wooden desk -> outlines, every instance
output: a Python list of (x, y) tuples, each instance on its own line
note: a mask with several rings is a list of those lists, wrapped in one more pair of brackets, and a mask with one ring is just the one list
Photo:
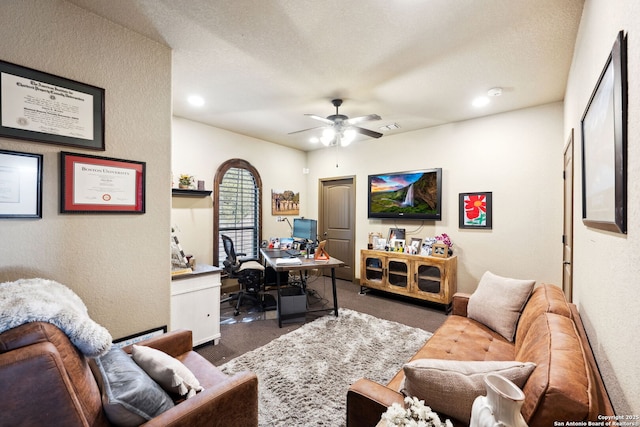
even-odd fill
[[(264, 249), (263, 247), (260, 251), (266, 265), (274, 269), (276, 273), (281, 272), (298, 271), (331, 268), (331, 275), (333, 298), (333, 307), (314, 310), (307, 310), (307, 312), (325, 311), (329, 311), (333, 310), (336, 317), (338, 316), (338, 308), (336, 284), (335, 268), (343, 266), (345, 263), (332, 257), (328, 260), (315, 260), (313, 257), (307, 258), (303, 256), (299, 257), (302, 263), (290, 264), (278, 264), (276, 259), (288, 257), (285, 251), (277, 249)], [(282, 321), (289, 318), (298, 317), (298, 313), (282, 315), (281, 310), (281, 294), (280, 290), (281, 284), (280, 274), (276, 274), (276, 283), (278, 303), (277, 306), (279, 327), (282, 327)]]

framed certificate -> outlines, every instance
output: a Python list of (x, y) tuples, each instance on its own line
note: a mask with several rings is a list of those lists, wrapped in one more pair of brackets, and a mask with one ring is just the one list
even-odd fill
[(42, 155), (0, 150), (0, 218), (41, 218), (42, 192)]
[(6, 62), (0, 60), (0, 136), (98, 150), (105, 150), (104, 133), (105, 108), (104, 103), (104, 89), (82, 83)]
[(145, 162), (141, 162), (65, 152), (61, 152), (61, 188), (60, 213), (145, 213)]

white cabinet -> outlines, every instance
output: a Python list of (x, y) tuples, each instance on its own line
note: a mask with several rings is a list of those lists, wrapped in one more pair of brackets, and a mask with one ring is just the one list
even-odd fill
[(192, 330), (194, 347), (212, 341), (217, 344), (220, 338), (220, 304), (221, 268), (205, 265), (197, 265), (193, 273), (172, 276), (171, 293), (171, 330), (182, 329)]

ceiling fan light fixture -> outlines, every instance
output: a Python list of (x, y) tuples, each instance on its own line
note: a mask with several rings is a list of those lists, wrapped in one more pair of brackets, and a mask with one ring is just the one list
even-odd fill
[(356, 131), (353, 129), (346, 129), (340, 139), (340, 142), (343, 147), (345, 147), (351, 144), (355, 138), (356, 136)]
[(328, 128), (324, 130), (320, 140), (325, 146), (329, 146), (332, 142), (336, 136), (336, 134), (335, 130), (331, 128)]

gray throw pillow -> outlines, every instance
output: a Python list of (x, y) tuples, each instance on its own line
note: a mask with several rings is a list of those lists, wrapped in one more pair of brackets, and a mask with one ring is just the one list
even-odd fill
[(495, 373), (503, 376), (521, 388), (535, 368), (535, 363), (512, 361), (466, 361), (431, 359), (417, 359), (404, 365), (405, 378), (399, 389), (402, 393), (425, 401), (425, 405), (430, 407), (444, 419), (449, 416), (469, 424), (473, 402), (479, 396), (487, 395), (483, 377), (488, 373)]
[(476, 320), (495, 331), (511, 342), (514, 341), (518, 321), (526, 303), (533, 290), (535, 280), (522, 280), (502, 277), (487, 271), (482, 277), (475, 292), (469, 298), (467, 310), (467, 317)]
[(136, 364), (130, 356), (121, 349), (113, 347), (107, 354), (94, 359), (92, 367), (101, 389), (103, 408), (107, 417), (112, 424), (119, 426), (137, 426), (159, 415), (170, 408), (174, 407), (174, 403), (168, 394)]

